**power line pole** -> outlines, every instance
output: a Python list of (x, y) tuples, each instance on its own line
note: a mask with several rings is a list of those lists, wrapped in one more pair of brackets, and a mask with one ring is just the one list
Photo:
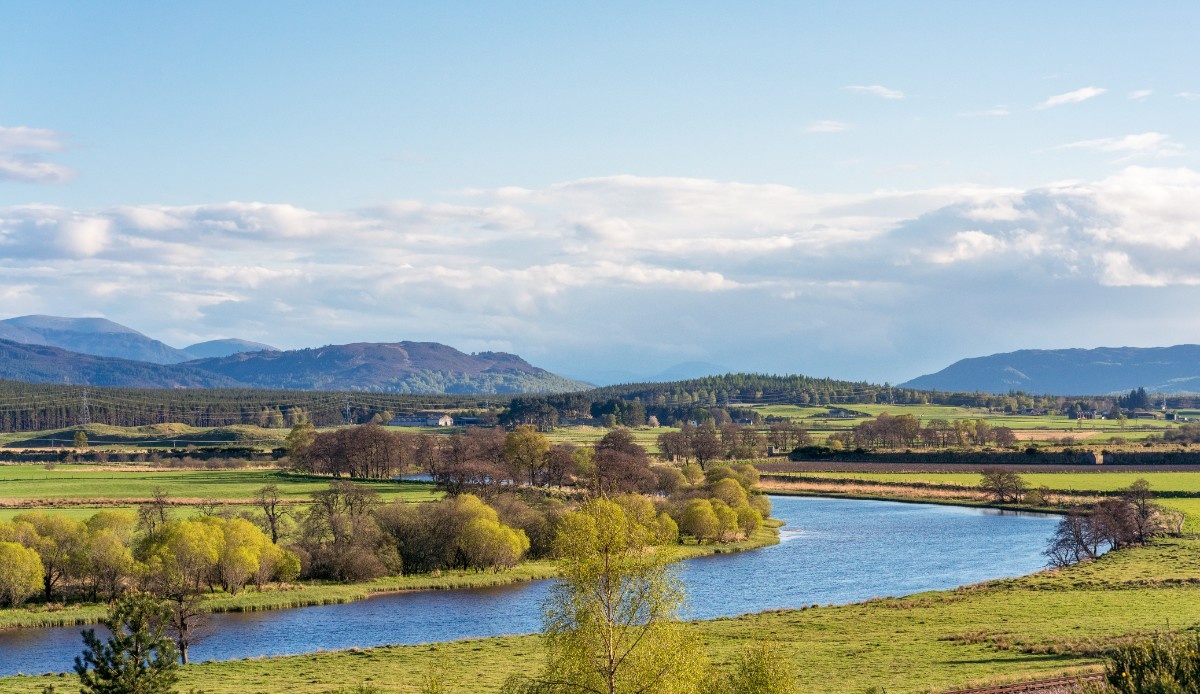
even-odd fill
[(348, 426), (351, 422), (351, 409), (350, 400), (348, 397), (344, 397), (344, 406), (343, 410), (344, 420), (344, 424)]
[(85, 426), (91, 424), (90, 409), (88, 398), (88, 393), (85, 389), (80, 392), (80, 401), (79, 426)]

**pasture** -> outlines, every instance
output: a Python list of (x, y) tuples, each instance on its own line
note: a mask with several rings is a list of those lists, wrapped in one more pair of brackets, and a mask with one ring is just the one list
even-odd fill
[[(138, 467), (61, 464), (50, 469), (39, 465), (0, 465), (0, 507), (69, 506), (103, 503), (107, 505), (149, 500), (159, 488), (176, 503), (197, 503), (202, 500), (230, 504), (253, 502), (256, 490), (271, 484), (277, 485), (284, 501), (296, 503), (307, 502), (311, 493), (327, 488), (331, 479), (288, 474), (272, 469), (183, 470)], [(424, 501), (440, 497), (430, 484), (413, 482), (379, 481), (361, 482), (378, 492), (384, 500)]]

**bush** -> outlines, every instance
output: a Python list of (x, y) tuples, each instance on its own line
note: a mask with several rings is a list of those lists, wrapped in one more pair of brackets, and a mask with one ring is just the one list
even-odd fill
[(1169, 634), (1159, 636), (1118, 647), (1111, 655), (1106, 667), (1104, 683), (1083, 690), (1092, 694), (1189, 694), (1200, 691), (1200, 635), (1195, 635), (1190, 638)]

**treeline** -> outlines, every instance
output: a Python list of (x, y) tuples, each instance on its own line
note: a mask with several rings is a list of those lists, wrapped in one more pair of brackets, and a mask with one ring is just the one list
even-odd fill
[[(1180, 512), (1165, 508), (1153, 501), (1154, 496), (1147, 480), (1139, 479), (1118, 495), (1105, 498), (1094, 504), (1091, 509), (1074, 508), (1060, 521), (1045, 553), (1054, 567), (1095, 559), (1105, 552), (1131, 545), (1143, 545), (1156, 536), (1169, 535), (1178, 536), (1182, 531), (1184, 515)], [(1011, 483), (1017, 501), (1026, 496), (1024, 483), (1018, 478)], [(1035, 490), (1039, 498), (1045, 496), (1045, 490)]]
[(74, 427), (86, 422), (127, 427), (166, 423), (181, 423), (197, 427), (212, 427), (247, 424), (284, 429), (305, 422), (321, 427), (388, 419), (392, 416), (428, 409), (486, 409), (506, 402), (493, 396), (463, 395), (414, 395), (354, 392), (277, 391), (246, 389), (140, 389), (83, 387), (0, 381), (0, 431), (36, 431)]
[(990, 425), (982, 419), (960, 419), (956, 420), (932, 419), (923, 427), (918, 418), (909, 414), (895, 416), (882, 412), (877, 418), (859, 423), (850, 430), (833, 434), (827, 440), (827, 446), (834, 450), (860, 449), (865, 450), (884, 448), (892, 449), (917, 447), (936, 448), (996, 445), (1002, 447), (1013, 446), (1017, 441), (1014, 431), (1008, 427)]
[(796, 376), (779, 376), (755, 374), (731, 374), (669, 383), (619, 385), (575, 393), (515, 397), (500, 420), (507, 424), (530, 424), (545, 428), (564, 422), (593, 419), (609, 425), (638, 426), (655, 423), (668, 426), (677, 426), (685, 422), (722, 424), (730, 421), (756, 423), (752, 405), (845, 406), (860, 404), (929, 404), (989, 409), (998, 412), (1046, 411), (1067, 412), (1074, 408), (1107, 410), (1115, 402), (1110, 398), (1069, 399), (1065, 397), (1014, 392), (1005, 394), (967, 393), (948, 393), (900, 388), (894, 386)]

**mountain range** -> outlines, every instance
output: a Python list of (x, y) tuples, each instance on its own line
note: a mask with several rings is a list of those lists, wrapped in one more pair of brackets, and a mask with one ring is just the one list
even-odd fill
[(0, 321), (0, 379), (31, 382), (142, 388), (245, 388), (315, 390), (354, 390), (407, 393), (524, 393), (577, 391), (589, 386), (533, 366), (517, 356), (496, 351), (468, 355), (444, 344), (423, 342), (363, 343), (284, 351), (263, 344), (234, 339), (210, 341), (178, 350), (119, 324), (104, 319), (30, 316)]
[(247, 351), (279, 351), (274, 346), (237, 339), (225, 339), (202, 342), (179, 350), (127, 327), (103, 318), (75, 318), (39, 315), (28, 315), (0, 321), (0, 339), (26, 344), (45, 345), (94, 356), (109, 357), (160, 364), (175, 364), (197, 359), (220, 357)]
[(1200, 345), (1186, 344), (1168, 347), (1144, 348), (1127, 347), (1084, 349), (1024, 350), (961, 360), (935, 373), (921, 376), (898, 385), (905, 388), (951, 392), (969, 392), (1002, 393), (1020, 391), (1037, 394), (1076, 395), (1105, 395), (1123, 393), (1141, 387), (1152, 393), (1200, 393)]

